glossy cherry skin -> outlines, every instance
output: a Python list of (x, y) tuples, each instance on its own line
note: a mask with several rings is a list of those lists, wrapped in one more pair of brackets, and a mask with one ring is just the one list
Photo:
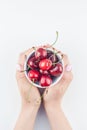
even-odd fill
[(49, 58), (52, 62), (53, 63), (55, 63), (59, 61), (59, 60), (56, 54), (52, 54)]
[(53, 56), (53, 52), (49, 50), (47, 50), (47, 58), (49, 58), (52, 54)]
[(42, 75), (40, 81), (40, 85), (43, 87), (47, 87), (51, 85), (52, 84), (52, 80), (49, 76), (45, 75)]
[(28, 76), (30, 79), (31, 80), (34, 82), (39, 80), (39, 76), (40, 76), (39, 72), (36, 70), (31, 70), (28, 72)]
[(37, 68), (39, 63), (38, 64), (38, 59), (37, 61), (35, 57), (32, 57), (28, 60), (27, 65), (29, 65), (29, 67), (33, 69)]
[(35, 54), (35, 58), (38, 59), (43, 59), (47, 57), (47, 53), (46, 49), (42, 48), (40, 48), (36, 50)]
[(49, 71), (52, 76), (57, 76), (61, 75), (63, 71), (63, 67), (61, 63), (59, 63), (51, 67), (51, 69)]
[(39, 68), (42, 70), (49, 70), (50, 69), (52, 65), (52, 61), (48, 59), (44, 59), (40, 61), (39, 64)]

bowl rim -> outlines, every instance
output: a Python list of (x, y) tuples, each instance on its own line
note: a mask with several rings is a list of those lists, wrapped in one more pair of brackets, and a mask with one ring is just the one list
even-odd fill
[[(58, 83), (62, 77), (64, 73), (64, 62), (62, 58), (61, 61), (63, 67), (63, 71), (61, 75), (57, 78), (55, 82), (54, 82), (49, 86), (48, 87), (52, 87)], [(39, 88), (48, 88), (46, 87), (48, 86), (44, 87), (46, 86), (41, 86), (35, 83), (34, 83), (28, 78), (27, 73), (28, 72), (24, 71), (26, 77), (29, 82), (33, 85)], [(24, 64), (24, 70), (26, 70), (27, 62), (28, 60), (35, 51), (34, 49), (33, 51), (28, 54), (26, 60)], [(56, 55), (61, 58), (61, 57), (60, 53), (57, 53)], [(47, 50), (54, 51), (50, 48), (47, 48)]]

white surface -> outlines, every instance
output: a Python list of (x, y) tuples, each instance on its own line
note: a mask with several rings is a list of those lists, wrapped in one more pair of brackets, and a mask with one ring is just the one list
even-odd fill
[[(55, 31), (58, 30), (59, 32), (59, 42), (54, 46), (68, 54), (70, 59), (73, 66), (74, 79), (64, 97), (63, 103), (63, 107), (64, 111), (74, 130), (87, 130), (87, 60), (86, 55), (87, 57), (87, 51), (86, 47), (87, 43), (87, 9), (87, 5), (86, 1), (73, 0), (71, 1), (68, 0), (59, 2), (58, 0), (43, 0), (45, 1), (37, 0), (38, 1), (32, 0), (14, 0), (16, 1), (10, 0), (0, 0), (0, 130), (12, 130), (15, 124), (17, 118), (20, 111), (20, 106), (21, 102), (16, 82), (15, 77), (15, 68), (19, 52), (26, 50), (33, 45), (40, 45), (46, 43), (50, 43), (54, 41), (55, 37)], [(35, 130), (50, 130), (49, 124), (46, 117), (43, 107), (41, 107), (35, 125)]]

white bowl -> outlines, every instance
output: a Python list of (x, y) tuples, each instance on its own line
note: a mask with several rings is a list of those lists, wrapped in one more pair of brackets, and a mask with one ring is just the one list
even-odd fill
[[(52, 87), (53, 86), (59, 82), (63, 75), (64, 69), (64, 64), (63, 59), (62, 59), (60, 54), (58, 53), (56, 54), (60, 60), (61, 63), (63, 67), (63, 71), (61, 75), (57, 77), (55, 77), (55, 78), (50, 86), (48, 86), (48, 87)], [(47, 87), (43, 87), (38, 84), (35, 83), (30, 80), (27, 74), (29, 72), (25, 71), (25, 75), (29, 82), (34, 86), (41, 88), (47, 88)], [(35, 51), (32, 51), (27, 57), (27, 58), (24, 65), (24, 70), (28, 69), (27, 68), (27, 64), (28, 60), (32, 55)], [(48, 48), (47, 50), (53, 51), (53, 50)]]

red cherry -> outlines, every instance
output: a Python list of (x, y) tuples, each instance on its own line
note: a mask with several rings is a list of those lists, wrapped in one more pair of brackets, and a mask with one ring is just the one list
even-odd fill
[(31, 70), (28, 72), (28, 76), (33, 82), (34, 80), (34, 82), (39, 80), (39, 76), (40, 76), (39, 72), (36, 70)]
[(34, 58), (36, 57), (33, 57), (29, 59), (27, 63), (28, 64), (30, 68), (34, 69), (38, 67), (38, 61)]
[(51, 69), (49, 71), (52, 76), (59, 76), (63, 71), (63, 67), (61, 63), (59, 63), (51, 67)]
[(40, 48), (36, 50), (35, 54), (35, 58), (38, 59), (43, 59), (47, 57), (47, 53), (46, 49), (42, 48)]
[(45, 70), (49, 70), (50, 69), (52, 65), (52, 61), (48, 59), (44, 59), (40, 61), (39, 64), (40, 69)]
[(45, 75), (42, 75), (40, 81), (40, 85), (43, 87), (47, 87), (51, 85), (52, 84), (52, 80), (49, 76)]
[(53, 56), (53, 52), (49, 50), (47, 50), (47, 58), (49, 58), (52, 54)]
[(52, 54), (49, 58), (52, 62), (53, 63), (55, 63), (59, 61), (59, 59), (56, 54)]

